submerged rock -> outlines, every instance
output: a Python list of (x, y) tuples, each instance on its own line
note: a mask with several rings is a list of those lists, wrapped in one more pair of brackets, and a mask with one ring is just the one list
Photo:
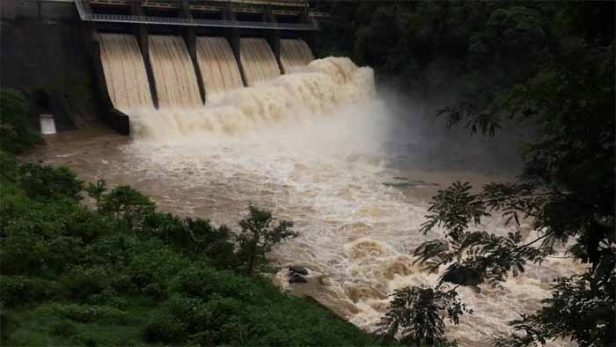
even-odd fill
[(430, 186), (435, 187), (440, 186), (436, 183), (423, 181), (424, 180), (410, 180), (407, 178), (396, 176), (392, 178), (395, 180), (402, 181), (404, 182), (387, 182), (381, 183), (385, 186), (397, 188), (418, 187), (425, 187)]
[(399, 188), (411, 187), (414, 186), (410, 183), (406, 182), (402, 183), (390, 182), (381, 183), (385, 186)]
[(464, 286), (476, 286), (482, 283), (483, 281), (479, 272), (469, 267), (462, 266), (458, 267), (450, 266), (440, 280), (442, 282), (447, 282)]
[(289, 273), (296, 273), (304, 276), (308, 275), (308, 271), (306, 268), (302, 267), (292, 266), (293, 267), (289, 267)]
[(306, 283), (308, 282), (306, 278), (305, 278), (301, 275), (297, 273), (293, 273), (295, 274), (291, 275), (288, 281), (290, 282), (288, 283)]

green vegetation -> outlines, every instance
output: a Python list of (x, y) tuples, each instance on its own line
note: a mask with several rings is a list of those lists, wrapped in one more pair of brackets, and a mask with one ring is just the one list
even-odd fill
[(0, 89), (0, 147), (2, 150), (14, 153), (20, 153), (44, 142), (40, 136), (29, 131), (28, 126), (29, 120), (27, 108), (27, 101), (23, 94), (11, 89)]
[[(541, 345), (557, 337), (570, 338), (582, 346), (614, 346), (616, 342), (616, 280), (615, 195), (614, 2), (512, 2), (456, 1), (440, 2), (423, 1), (419, 2), (386, 2), (336, 3), (329, 5), (338, 18), (329, 25), (341, 34), (328, 36), (322, 51), (351, 51), (356, 61), (373, 66), (382, 81), (393, 82), (402, 93), (425, 97), (432, 94), (450, 93), (461, 95), (441, 112), (451, 126), (461, 124), (471, 132), (494, 136), (507, 124), (525, 121), (537, 129), (536, 135), (523, 149), (525, 165), (516, 182), (488, 184), (479, 190), (459, 181), (435, 196), (422, 232), (428, 232), (438, 226), (446, 230), (444, 239), (426, 242), (415, 250), (416, 260), (434, 270), (447, 266), (442, 282), (455, 280), (460, 285), (484, 283), (495, 286), (524, 272), (528, 263), (541, 263), (565, 246), (568, 257), (590, 265), (587, 273), (555, 280), (552, 296), (544, 300), (542, 309), (510, 323), (516, 333), (508, 338), (495, 340), (495, 345), (503, 347)], [(447, 309), (460, 308), (455, 300), (440, 307), (433, 303), (441, 292), (436, 287), (430, 300), (420, 300), (422, 288), (397, 291), (384, 321), (385, 333), (401, 328), (405, 340), (423, 340), (431, 346), (444, 336), (440, 324)], [(480, 221), (495, 213), (501, 213), (513, 224), (527, 217), (537, 237), (526, 241), (519, 232), (501, 236), (479, 229)], [(412, 320), (427, 307), (426, 302), (432, 304), (431, 333), (426, 333), (424, 320)]]
[(352, 57), (359, 64), (374, 68), (379, 81), (398, 86), (403, 93), (430, 98), (452, 93), (459, 95), (476, 92), (481, 89), (508, 85), (513, 81), (526, 78), (529, 71), (541, 64), (550, 64), (549, 51), (573, 44), (577, 41), (568, 39), (574, 35), (587, 41), (609, 46), (614, 34), (614, 4), (610, 2), (598, 2), (475, 1), (314, 1), (321, 7), (333, 13), (334, 19), (324, 24), (315, 54), (321, 58), (332, 54)]
[(286, 239), (298, 236), (291, 229), (293, 225), (290, 221), (282, 221), (276, 226), (272, 226), (272, 214), (268, 211), (260, 210), (253, 206), (249, 206), (250, 218), (240, 221), (241, 232), (238, 237), (239, 249), (237, 253), (239, 259), (247, 275), (251, 275), (257, 269), (267, 264), (265, 256), (267, 252), (271, 251), (272, 246)]
[[(29, 137), (18, 136), (1, 151), (0, 234), (1, 336), (3, 345), (88, 345), (228, 345), (273, 346), (374, 345), (376, 340), (312, 302), (284, 294), (270, 282), (258, 275), (264, 264), (264, 253), (274, 244), (293, 234), (290, 221), (274, 222), (272, 214), (252, 206), (248, 216), (240, 223), (241, 229), (238, 239), (228, 226), (215, 227), (207, 220), (176, 217), (170, 214), (156, 211), (156, 205), (146, 196), (126, 186), (107, 189), (104, 180), (85, 186), (70, 170), (20, 162), (12, 153), (29, 147)], [(12, 122), (26, 113), (23, 107), (11, 114), (3, 107), (3, 121)], [(97, 206), (91, 209), (79, 203), (85, 193), (93, 198)], [(12, 102), (21, 101), (21, 96), (11, 92)]]
[(403, 336), (402, 342), (409, 345), (413, 343), (417, 346), (421, 346), (423, 341), (427, 346), (456, 346), (455, 342), (448, 341), (444, 337), (445, 324), (440, 313), (446, 310), (449, 320), (455, 324), (459, 324), (459, 317), (465, 313), (473, 313), (458, 298), (455, 288), (447, 291), (437, 288), (405, 287), (394, 292), (390, 306), (391, 308), (381, 322), (378, 330), (380, 334), (384, 336), (386, 341), (391, 341), (399, 331)]

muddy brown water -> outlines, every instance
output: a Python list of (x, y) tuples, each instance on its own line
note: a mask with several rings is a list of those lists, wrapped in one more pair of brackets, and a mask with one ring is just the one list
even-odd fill
[[(167, 38), (157, 47), (160, 60), (155, 70), (174, 79), (168, 83), (166, 102), (157, 110), (143, 102), (144, 84), (131, 85), (133, 69), (126, 69), (120, 53), (124, 48), (134, 51), (134, 44), (115, 45), (107, 65), (116, 94), (134, 93), (122, 110), (130, 115), (132, 136), (128, 139), (101, 128), (62, 133), (48, 137), (48, 145), (29, 154), (27, 160), (71, 167), (83, 180), (94, 181), (105, 178), (110, 186), (129, 185), (148, 194), (162, 210), (180, 215), (211, 219), (215, 225), (226, 224), (233, 227), (246, 215), (249, 203), (271, 210), (277, 218), (291, 220), (300, 236), (277, 246), (268, 256), (280, 270), (271, 276), (276, 285), (296, 295), (308, 295), (365, 330), (372, 331), (387, 309), (389, 296), (394, 290), (407, 286), (434, 286), (440, 275), (427, 273), (413, 262), (412, 252), (424, 241), (443, 237), (443, 230), (420, 233), (432, 195), (455, 180), (468, 181), (476, 185), (495, 180), (507, 180), (512, 177), (486, 173), (495, 163), (508, 164), (513, 157), (502, 154), (500, 150), (511, 146), (504, 141), (484, 143), (440, 131), (438, 126), (421, 118), (422, 110), (412, 101), (399, 101), (387, 97), (387, 90), (377, 94), (373, 71), (368, 67), (358, 67), (350, 59), (330, 57), (313, 61), (298, 73), (286, 74), (250, 87), (230, 91), (208, 101), (205, 107), (186, 100), (179, 93), (191, 79), (178, 77), (191, 75), (184, 50)], [(539, 308), (541, 300), (549, 295), (550, 284), (554, 278), (579, 272), (580, 268), (566, 259), (550, 259), (539, 266), (530, 264), (523, 275), (505, 283), (499, 288), (482, 287), (481, 292), (466, 288), (459, 288), (460, 298), (476, 312), (462, 318), (459, 325), (446, 327), (448, 336), (457, 339), (462, 346), (488, 346), (492, 338), (511, 333), (507, 322)], [(505, 225), (500, 216), (492, 216), (473, 228), (502, 234), (519, 229), (531, 238), (527, 220), (519, 226)], [(288, 266), (302, 266), (308, 269), (308, 284), (288, 284)], [(557, 341), (553, 346), (566, 346), (567, 342)]]
[[(478, 185), (494, 180), (505, 180), (511, 178), (472, 172), (404, 170), (387, 167), (379, 154), (352, 150), (340, 153), (299, 149), (306, 147), (300, 142), (289, 149), (277, 144), (259, 145), (258, 140), (224, 144), (215, 141), (154, 144), (130, 139), (105, 128), (92, 128), (46, 136), (47, 145), (24, 156), (26, 160), (71, 168), (83, 180), (93, 182), (104, 178), (110, 186), (129, 185), (148, 194), (162, 210), (185, 216), (207, 218), (218, 224), (234, 225), (245, 215), (247, 204), (252, 203), (272, 209), (276, 216), (294, 221), (301, 236), (276, 248), (269, 257), (281, 269), (272, 279), (282, 288), (296, 295), (313, 297), (342, 317), (369, 331), (373, 329), (387, 307), (388, 294), (404, 285), (429, 285), (438, 281), (438, 274), (427, 274), (414, 265), (410, 255), (415, 247), (424, 240), (437, 237), (435, 233), (423, 235), (418, 231), (430, 199), (437, 191), (457, 180), (465, 180)], [(549, 283), (555, 276), (570, 274), (579, 270), (565, 259), (553, 259), (540, 267), (531, 265), (524, 276), (506, 283), (503, 288), (484, 288), (480, 294), (463, 288), (460, 296), (475, 310), (475, 314), (463, 318), (459, 326), (448, 327), (449, 334), (465, 346), (487, 346), (491, 337), (509, 333), (507, 321), (540, 307), (539, 301), (548, 295)], [(307, 284), (288, 284), (286, 268), (291, 265), (305, 266), (310, 271)], [(501, 232), (510, 230), (496, 217), (482, 226)], [(566, 346), (567, 342), (559, 341), (553, 346)]]

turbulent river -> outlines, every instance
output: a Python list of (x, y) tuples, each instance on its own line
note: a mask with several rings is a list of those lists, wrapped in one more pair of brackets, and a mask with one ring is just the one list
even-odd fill
[[(31, 155), (30, 159), (73, 168), (84, 180), (92, 181), (103, 177), (112, 185), (128, 184), (149, 194), (161, 209), (184, 215), (211, 219), (216, 224), (234, 225), (245, 215), (249, 202), (273, 210), (277, 218), (293, 220), (300, 236), (277, 247), (269, 256), (280, 270), (272, 279), (282, 287), (298, 295), (311, 295), (346, 319), (367, 330), (373, 329), (387, 307), (388, 295), (397, 288), (409, 285), (431, 285), (438, 281), (439, 275), (426, 273), (413, 264), (412, 252), (421, 242), (441, 236), (438, 231), (423, 235), (419, 230), (432, 195), (455, 180), (465, 180), (478, 184), (510, 178), (496, 173), (436, 165), (440, 156), (454, 162), (463, 158), (476, 160), (475, 167), (489, 168), (490, 153), (480, 149), (463, 148), (455, 142), (433, 145), (428, 124), (413, 125), (413, 108), (397, 105), (375, 91), (372, 71), (367, 68), (357, 68), (347, 59), (327, 59), (314, 61), (305, 71), (283, 76), (261, 86), (233, 91), (199, 109), (136, 109), (131, 113), (132, 139), (127, 139), (101, 128), (62, 133), (48, 138), (49, 145)], [(463, 317), (459, 326), (448, 325), (448, 335), (466, 346), (488, 346), (492, 338), (511, 332), (506, 322), (540, 307), (540, 300), (549, 295), (549, 285), (555, 277), (579, 271), (577, 267), (566, 259), (553, 258), (538, 266), (531, 265), (523, 275), (504, 284), (502, 288), (483, 287), (480, 293), (464, 288), (460, 289), (461, 297), (476, 313)], [(290, 265), (306, 266), (310, 272), (308, 284), (288, 285), (285, 270)], [(479, 227), (503, 234), (512, 229), (496, 217)], [(553, 346), (567, 346), (565, 341), (556, 341)]]

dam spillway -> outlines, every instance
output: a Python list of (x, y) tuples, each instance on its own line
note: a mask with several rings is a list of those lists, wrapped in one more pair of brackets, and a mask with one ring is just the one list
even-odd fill
[(136, 39), (133, 35), (121, 34), (100, 34), (101, 50), (101, 59), (108, 90), (114, 106), (121, 111), (126, 112), (135, 108), (148, 107), (153, 108), (153, 102), (149, 84), (143, 59)]
[(197, 58), (208, 97), (219, 95), (226, 92), (243, 87), (243, 83), (240, 71), (232, 50), (227, 40), (223, 37), (197, 37)]
[(280, 41), (281, 47), (281, 64), (285, 73), (290, 73), (302, 71), (314, 58), (309, 46), (302, 39), (284, 39)]
[(280, 69), (277, 63), (274, 55), (266, 40), (261, 38), (242, 38), (240, 44), (241, 60), (244, 68), (247, 86), (254, 86), (272, 79), (280, 75)]
[[(268, 83), (281, 75), (301, 71), (313, 57), (311, 48), (316, 42), (315, 32), (319, 30), (319, 20), (329, 17), (304, 0), (261, 0), (255, 1), (233, 0), (216, 2), (205, 0), (178, 1), (158, 0), (71, 0), (85, 28), (86, 46), (94, 62), (95, 80), (100, 93), (101, 115), (117, 132), (129, 135), (131, 110), (152, 106), (156, 108), (200, 108), (232, 91)], [(112, 64), (108, 54), (110, 43), (99, 39), (100, 35), (134, 35), (130, 50), (135, 57), (140, 53), (145, 66), (138, 69), (139, 78), (128, 77), (132, 72), (121, 73), (121, 64)]]
[(149, 36), (150, 57), (156, 83), (160, 107), (178, 107), (191, 108), (203, 106), (199, 93), (199, 89), (195, 71), (185, 44), (182, 38), (177, 36)]
[[(228, 92), (246, 87), (253, 87), (273, 80), (284, 72), (288, 74), (304, 71), (306, 67), (314, 58), (309, 46), (301, 39), (281, 39), (280, 66), (267, 40), (260, 38), (240, 38), (239, 54), (235, 54), (227, 38), (202, 36), (195, 38), (195, 57), (191, 57), (185, 41), (181, 36), (165, 35), (148, 35), (148, 54), (143, 53), (136, 37), (129, 34), (102, 33), (98, 35), (100, 44), (100, 59), (109, 96), (115, 108), (129, 115), (134, 109), (154, 108), (154, 97), (158, 101), (157, 108), (178, 108), (191, 109), (204, 107), (199, 88), (199, 82), (205, 87), (206, 101), (218, 98)], [(151, 65), (152, 76), (149, 82), (146, 66), (147, 62)]]

